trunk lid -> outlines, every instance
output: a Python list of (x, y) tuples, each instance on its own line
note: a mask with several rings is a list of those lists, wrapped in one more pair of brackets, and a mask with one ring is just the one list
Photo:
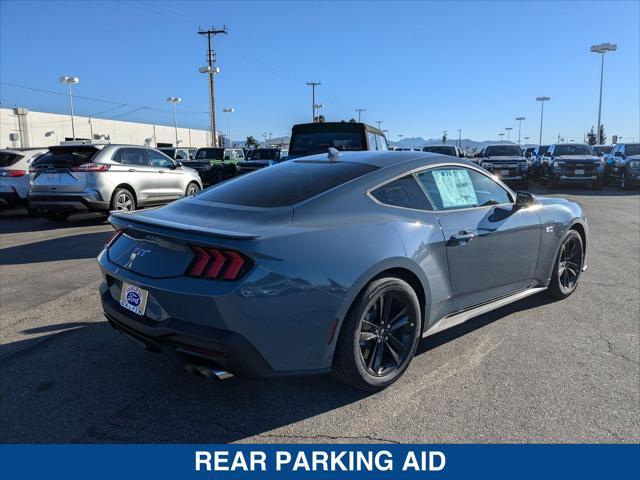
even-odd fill
[(97, 147), (81, 145), (79, 146), (69, 146), (51, 147), (49, 151), (33, 162), (31, 166), (31, 190), (38, 192), (81, 192), (86, 188), (89, 182), (89, 176), (96, 174), (91, 172), (74, 171), (73, 169), (90, 162), (99, 150)]

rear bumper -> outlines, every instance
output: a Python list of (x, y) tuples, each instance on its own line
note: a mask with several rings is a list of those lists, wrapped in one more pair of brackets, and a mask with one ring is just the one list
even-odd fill
[(138, 317), (124, 309), (113, 299), (106, 284), (102, 283), (100, 291), (104, 313), (111, 326), (130, 337), (137, 342), (148, 349), (162, 352), (186, 366), (199, 365), (221, 368), (243, 377), (258, 377), (263, 378), (279, 376), (249, 342), (242, 336), (237, 333), (190, 323), (171, 318), (160, 323), (143, 317)]
[(30, 208), (48, 211), (75, 212), (98, 211), (108, 211), (110, 207), (110, 202), (103, 200), (98, 192), (90, 192), (55, 194), (35, 192), (31, 192), (28, 197), (28, 201)]
[(14, 189), (10, 189), (0, 191), (0, 208), (8, 207), (9, 206), (19, 204), (25, 204), (27, 200), (20, 197)]

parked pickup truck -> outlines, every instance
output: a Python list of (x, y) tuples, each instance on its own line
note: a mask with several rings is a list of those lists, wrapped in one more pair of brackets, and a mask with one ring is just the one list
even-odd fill
[(556, 188), (559, 184), (589, 184), (596, 190), (602, 189), (605, 174), (604, 165), (604, 160), (597, 156), (591, 147), (586, 144), (552, 144), (542, 158), (540, 164), (540, 179), (547, 182), (548, 189)]
[(529, 162), (524, 156), (518, 145), (499, 144), (497, 145), (488, 145), (482, 151), (479, 160), (480, 165), (485, 169), (491, 172), (507, 184), (518, 184), (525, 190), (529, 188)]

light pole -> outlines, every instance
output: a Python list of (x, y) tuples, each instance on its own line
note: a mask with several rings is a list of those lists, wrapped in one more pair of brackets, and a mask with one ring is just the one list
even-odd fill
[(528, 144), (528, 140), (531, 138), (529, 136), (525, 136), (524, 138), (525, 144)]
[(525, 117), (516, 117), (515, 120), (518, 121), (519, 126), (518, 131), (518, 143), (520, 146), (521, 142), (521, 124), (524, 119), (525, 121)]
[(505, 129), (507, 132), (507, 141), (510, 141), (510, 131), (514, 128), (510, 127), (505, 127)]
[(593, 53), (597, 53), (601, 54), (601, 68), (599, 98), (598, 117), (597, 130), (597, 134), (598, 144), (601, 144), (602, 139), (600, 135), (601, 125), (601, 115), (602, 97), (603, 83), (604, 61), (604, 57), (606, 52), (614, 52), (617, 48), (617, 44), (604, 43), (597, 45), (592, 45), (589, 50)]
[(362, 107), (364, 108), (356, 108), (355, 111), (358, 112), (358, 123), (362, 122), (361, 121), (361, 113), (366, 112), (366, 108)]
[(213, 58), (211, 52), (211, 48), (209, 43), (209, 49), (210, 53), (209, 58), (209, 65), (199, 68), (199, 73), (208, 74), (209, 83), (210, 111), (210, 126), (212, 147), (217, 147), (217, 137), (215, 131), (215, 109), (214, 86), (214, 75), (220, 73), (220, 67), (213, 67)]
[(223, 112), (227, 113), (228, 121), (228, 126), (227, 135), (230, 149), (232, 146), (232, 140), (230, 124), (230, 116), (235, 110), (235, 109), (231, 107), (226, 107), (228, 108), (223, 108)]
[(462, 130), (460, 129), (458, 129), (458, 135), (459, 133), (458, 140), (458, 146), (461, 150), (462, 147), (461, 138), (462, 135), (461, 134)]
[(500, 141), (502, 141), (505, 134), (503, 133), (499, 133), (500, 139)]
[(73, 103), (72, 90), (71, 86), (79, 83), (79, 77), (73, 76), (61, 76), (59, 79), (60, 83), (68, 85), (69, 97), (69, 103), (71, 120), (72, 128), (72, 137), (74, 141), (76, 138), (75, 132), (74, 115)]
[(178, 133), (177, 122), (176, 105), (182, 101), (181, 97), (171, 96), (166, 99), (166, 101), (172, 104), (173, 108), (174, 123), (175, 137), (175, 143), (176, 149), (179, 145), (178, 144)]
[(544, 102), (550, 100), (550, 97), (546, 96), (538, 96), (540, 97), (536, 97), (536, 101), (540, 101), (541, 103), (541, 109), (540, 124), (539, 141), (539, 145), (543, 144), (542, 143), (542, 136), (543, 122), (544, 106)]
[(316, 117), (315, 113), (316, 109), (315, 90), (316, 86), (322, 85), (321, 84), (321, 82), (317, 81), (307, 81), (306, 84), (307, 85), (312, 87), (312, 123), (316, 123)]

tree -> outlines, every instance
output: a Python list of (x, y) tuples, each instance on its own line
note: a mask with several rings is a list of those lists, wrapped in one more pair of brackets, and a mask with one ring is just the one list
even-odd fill
[(315, 123), (323, 123), (325, 122), (325, 118), (324, 115), (319, 115), (315, 117)]
[(349, 121), (349, 123), (356, 123), (356, 120), (353, 118), (352, 117)]
[(590, 130), (586, 135), (586, 139), (588, 144), (590, 145), (594, 145), (597, 144), (597, 140), (596, 136), (593, 125)]
[(445, 144), (447, 143), (447, 132), (444, 132), (442, 138), (442, 143)]
[(258, 141), (252, 136), (248, 136), (245, 143), (245, 147), (252, 148), (250, 147), (255, 147), (258, 145)]
[(601, 123), (599, 130), (598, 139), (598, 144), (603, 145), (607, 142), (606, 141), (607, 138), (605, 134), (604, 127)]

